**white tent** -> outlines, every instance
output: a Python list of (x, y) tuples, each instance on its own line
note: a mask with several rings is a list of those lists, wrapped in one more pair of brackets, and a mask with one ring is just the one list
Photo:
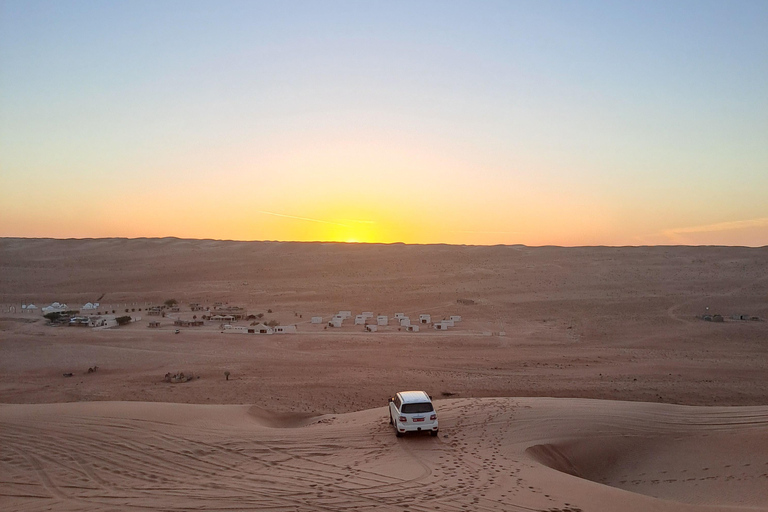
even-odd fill
[(266, 325), (262, 323), (260, 323), (252, 327), (248, 327), (247, 332), (251, 334), (273, 334), (273, 328)]
[[(42, 308), (42, 311), (46, 313), (57, 312), (62, 312), (67, 310), (67, 304), (56, 302), (54, 302), (50, 305)], [(29, 309), (29, 306), (26, 308)]]

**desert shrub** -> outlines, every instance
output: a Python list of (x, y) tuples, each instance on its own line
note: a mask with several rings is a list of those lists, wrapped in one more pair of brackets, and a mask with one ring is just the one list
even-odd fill
[(268, 309), (267, 312), (267, 313), (271, 313), (269, 314), (273, 313), (272, 309)]
[(177, 305), (178, 303), (179, 302), (175, 299), (169, 299), (163, 302), (167, 307), (171, 307)]
[(280, 322), (275, 320), (271, 320), (267, 322), (266, 321), (266, 325), (270, 327), (274, 327), (280, 325)]
[(55, 322), (63, 315), (59, 312), (54, 312), (46, 314), (45, 313), (44, 318), (45, 318), (51, 322)]

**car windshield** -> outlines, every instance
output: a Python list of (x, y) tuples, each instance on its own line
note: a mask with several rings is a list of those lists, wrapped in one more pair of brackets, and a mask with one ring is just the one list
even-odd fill
[(427, 413), (433, 411), (433, 407), (431, 403), (427, 402), (428, 403), (408, 403), (402, 405), (402, 413)]

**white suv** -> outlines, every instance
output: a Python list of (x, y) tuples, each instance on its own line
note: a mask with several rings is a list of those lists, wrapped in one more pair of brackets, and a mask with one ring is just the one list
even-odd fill
[(423, 391), (406, 391), (397, 393), (395, 397), (389, 398), (389, 407), (390, 423), (394, 426), (397, 436), (400, 437), (407, 432), (415, 432), (428, 431), (433, 436), (438, 436), (438, 423), (437, 416), (431, 401), (431, 397)]

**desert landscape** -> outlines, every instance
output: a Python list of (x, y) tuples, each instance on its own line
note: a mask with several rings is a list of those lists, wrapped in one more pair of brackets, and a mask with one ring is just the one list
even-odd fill
[(143, 1), (117, 2), (0, 0), (0, 512), (245, 511), (304, 512), (768, 512), (768, 37), (768, 1), (738, 0), (696, 2), (578, 1)]
[[(556, 247), (250, 242), (174, 239), (0, 239), (0, 371), (0, 434), (2, 441), (0, 508), (8, 510), (515, 510), (559, 512), (625, 510), (768, 510), (768, 249), (731, 247)], [(397, 391), (420, 388), (432, 395), (440, 421), (440, 435), (396, 438), (387, 418), (386, 400)], [(113, 328), (55, 326), (24, 304), (41, 307), (55, 302), (78, 306), (98, 302), (100, 311), (132, 317), (132, 322)], [(251, 319), (181, 328), (174, 321), (211, 315), (216, 307), (241, 308)], [(349, 320), (336, 329), (327, 321), (343, 310), (390, 317), (375, 333)], [(411, 333), (392, 320), (397, 311), (413, 318), (430, 314), (433, 322)], [(296, 325), (295, 334), (247, 335), (249, 325)], [(177, 310), (150, 317), (147, 311), (172, 299)], [(444, 332), (430, 326), (452, 315), (462, 319)], [(192, 378), (174, 384), (164, 377), (181, 373)]]

